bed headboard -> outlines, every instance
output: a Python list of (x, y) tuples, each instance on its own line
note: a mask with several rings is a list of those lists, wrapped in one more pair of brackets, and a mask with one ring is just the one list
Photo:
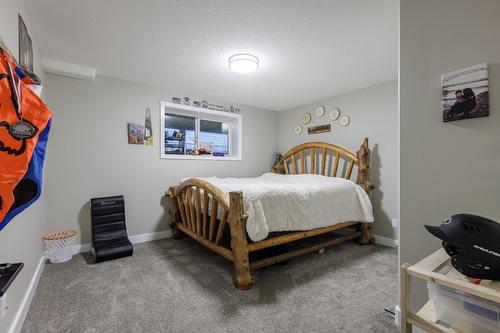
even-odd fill
[(370, 165), (371, 152), (368, 146), (368, 138), (365, 138), (358, 152), (355, 154), (346, 149), (330, 143), (322, 142), (310, 142), (302, 144), (292, 148), (285, 154), (277, 165), (273, 166), (273, 172), (288, 174), (318, 174), (326, 176), (339, 177), (350, 179), (352, 175), (354, 167), (357, 166), (357, 183), (361, 185), (368, 193), (374, 186), (370, 179), (369, 171)]

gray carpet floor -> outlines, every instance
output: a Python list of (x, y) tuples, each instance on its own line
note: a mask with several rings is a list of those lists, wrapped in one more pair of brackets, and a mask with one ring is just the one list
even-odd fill
[(285, 265), (278, 265), (254, 272), (257, 284), (250, 292), (239, 292), (232, 285), (232, 264), (189, 239), (178, 240), (166, 239), (137, 245), (132, 257), (96, 264), (90, 254), (77, 255), (67, 263), (46, 265), (23, 327), (22, 332), (266, 332), (397, 332), (394, 321), (383, 309), (396, 305), (397, 285), (397, 250), (380, 246), (359, 246), (351, 242), (327, 249), (323, 254), (310, 254), (291, 260)]

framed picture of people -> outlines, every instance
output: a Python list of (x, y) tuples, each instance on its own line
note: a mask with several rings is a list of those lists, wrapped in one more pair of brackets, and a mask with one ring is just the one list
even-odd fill
[(25, 23), (20, 15), (18, 15), (18, 24), (19, 46), (19, 64), (23, 67), (27, 69), (33, 74), (33, 50), (32, 41), (28, 33)]
[(442, 105), (443, 121), (447, 122), (471, 118), (484, 117), (489, 115), (489, 95), (488, 72), (488, 65), (484, 63), (478, 65), (455, 71), (449, 73), (443, 74), (441, 78), (442, 88)]

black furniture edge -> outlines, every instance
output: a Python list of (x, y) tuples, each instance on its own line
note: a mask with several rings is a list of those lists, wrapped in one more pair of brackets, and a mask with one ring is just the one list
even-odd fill
[[(13, 264), (0, 264), (0, 297), (3, 297), (14, 280), (17, 277), (24, 266), (24, 264), (22, 263), (15, 263)], [(5, 268), (4, 265), (9, 265)]]

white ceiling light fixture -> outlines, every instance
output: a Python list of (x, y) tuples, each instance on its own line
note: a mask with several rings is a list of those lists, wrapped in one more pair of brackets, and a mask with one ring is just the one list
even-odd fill
[(259, 61), (258, 57), (250, 54), (240, 53), (241, 54), (236, 54), (232, 56), (228, 59), (229, 65), (230, 70), (237, 73), (245, 74), (254, 72), (258, 69), (259, 65)]

